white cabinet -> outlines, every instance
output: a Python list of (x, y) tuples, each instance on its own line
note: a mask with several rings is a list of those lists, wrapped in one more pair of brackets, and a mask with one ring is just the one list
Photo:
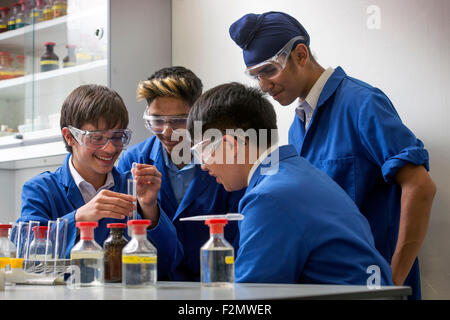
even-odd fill
[[(136, 90), (138, 82), (145, 79), (157, 69), (171, 65), (171, 0), (68, 0), (67, 15), (47, 21), (43, 21), (15, 30), (0, 33), (0, 51), (10, 52), (12, 57), (25, 55), (25, 76), (0, 81), (0, 124), (15, 132), (0, 132), (0, 203), (4, 209), (0, 214), (0, 221), (8, 222), (20, 214), (20, 191), (24, 182), (37, 172), (54, 169), (66, 154), (59, 127), (59, 115), (61, 106), (66, 96), (74, 89), (82, 84), (93, 83), (106, 85), (114, 89), (122, 96), (129, 111), (129, 128), (133, 130), (131, 145), (143, 140), (148, 135), (142, 122), (142, 116), (146, 103), (136, 101)], [(40, 60), (45, 51), (44, 42), (55, 42), (54, 50), (59, 59), (59, 69), (41, 73)], [(76, 46), (77, 64), (63, 69), (63, 59), (68, 54), (67, 44)], [(2, 4), (7, 6), (15, 1), (2, 0)]]

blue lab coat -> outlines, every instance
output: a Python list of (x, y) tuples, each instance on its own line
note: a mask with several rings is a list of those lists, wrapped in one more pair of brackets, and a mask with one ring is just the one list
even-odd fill
[[(66, 258), (70, 258), (70, 252), (76, 241), (77, 235), (75, 217), (76, 210), (85, 204), (82, 195), (75, 183), (70, 171), (68, 162), (70, 157), (70, 153), (65, 159), (63, 165), (54, 172), (45, 172), (38, 175), (26, 182), (23, 187), (21, 216), (17, 221), (37, 221), (46, 226), (49, 220), (55, 220), (58, 218), (66, 218), (68, 221)], [(157, 263), (158, 271), (158, 277), (162, 277), (175, 268), (179, 261), (183, 255), (181, 246), (176, 239), (166, 236), (175, 232), (171, 222), (162, 214), (157, 226), (151, 230), (147, 231), (148, 238), (154, 245), (157, 249), (158, 259)], [(96, 242), (102, 246), (109, 234), (109, 229), (106, 227), (108, 223), (126, 223), (126, 219), (121, 220), (110, 218), (103, 218), (98, 221), (98, 226), (94, 231), (94, 237)], [(114, 168), (112, 173), (116, 184), (109, 190), (122, 193), (127, 193), (127, 179), (131, 176), (131, 172), (121, 173)]]
[[(155, 166), (162, 175), (161, 189), (158, 198), (159, 205), (176, 228), (176, 232), (172, 236), (182, 244), (184, 255), (180, 264), (175, 271), (169, 276), (169, 280), (184, 281), (200, 281), (200, 248), (209, 240), (209, 228), (202, 222), (183, 221), (178, 220), (183, 217), (211, 214), (224, 214), (237, 211), (239, 201), (245, 191), (226, 192), (222, 185), (218, 184), (215, 179), (197, 165), (194, 176), (179, 206), (174, 195), (164, 161), (162, 145), (155, 135), (127, 150), (119, 160), (118, 169), (123, 171), (130, 170), (133, 162), (150, 164)], [(236, 253), (239, 238), (237, 222), (231, 220), (225, 228), (225, 237), (235, 248)]]
[[(398, 170), (406, 164), (424, 165), (428, 171), (428, 154), (423, 144), (402, 122), (393, 105), (383, 92), (365, 83), (346, 75), (342, 68), (338, 67), (326, 83), (320, 96), (310, 124), (305, 134), (303, 122), (296, 115), (289, 131), (289, 143), (294, 145), (299, 155), (305, 158), (336, 181), (350, 196), (354, 200), (360, 211), (368, 220), (374, 236), (376, 247), (386, 259), (390, 262), (396, 246), (399, 227), (401, 188), (394, 182), (394, 177)], [(420, 299), (420, 278), (417, 258), (405, 284), (413, 287), (413, 298)]]
[[(297, 155), (295, 148), (291, 145), (279, 147), (279, 162), (273, 161), (272, 166), (279, 168), (273, 175), (262, 174), (263, 165), (259, 166), (251, 178), (245, 194), (239, 205), (239, 210), (245, 217), (239, 223), (240, 239), (235, 268), (236, 282), (295, 283), (360, 285), (392, 285), (392, 276), (389, 264), (375, 248), (372, 234), (368, 223), (349, 196), (328, 176)], [(374, 276), (371, 266), (377, 266), (379, 271), (379, 283), (369, 277)]]

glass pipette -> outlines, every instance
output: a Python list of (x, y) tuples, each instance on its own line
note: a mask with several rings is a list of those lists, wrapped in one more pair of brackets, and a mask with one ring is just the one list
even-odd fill
[(230, 221), (233, 220), (241, 220), (245, 217), (241, 214), (237, 213), (228, 213), (230, 214), (218, 215), (202, 215), (190, 217), (182, 218), (180, 218), (180, 221), (201, 221), (211, 219), (226, 219)]

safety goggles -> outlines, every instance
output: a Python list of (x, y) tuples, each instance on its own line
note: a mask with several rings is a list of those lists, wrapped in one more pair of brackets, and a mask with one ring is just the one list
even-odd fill
[(210, 159), (214, 151), (218, 148), (222, 141), (222, 139), (217, 139), (213, 143), (211, 139), (206, 139), (194, 145), (191, 149), (191, 153), (192, 153), (194, 158), (194, 162), (197, 164), (203, 164), (207, 163)]
[(148, 115), (146, 110), (143, 116), (144, 121), (146, 128), (150, 131), (155, 134), (162, 134), (168, 126), (173, 130), (182, 129), (186, 129), (186, 126), (188, 117), (187, 115), (173, 116), (158, 116)]
[[(196, 164), (205, 164), (209, 162), (212, 156), (212, 154), (216, 151), (223, 141), (224, 140), (220, 138), (213, 141), (211, 139), (207, 139), (200, 142), (191, 147), (191, 153), (193, 154), (194, 160)], [(245, 144), (245, 139), (235, 135), (236, 140), (241, 144)], [(217, 160), (222, 160), (221, 158)]]
[(109, 141), (118, 149), (123, 149), (129, 144), (131, 137), (132, 131), (128, 129), (122, 129), (100, 130), (91, 131), (81, 130), (72, 126), (68, 126), (69, 129), (72, 135), (80, 145), (89, 149), (93, 150), (97, 150), (105, 148)]
[(298, 36), (291, 39), (276, 55), (269, 59), (254, 66), (250, 67), (245, 70), (245, 73), (252, 78), (256, 80), (266, 79), (270, 79), (275, 77), (279, 75), (284, 69), (288, 60), (288, 58), (292, 50), (295, 43), (300, 40), (305, 40), (305, 37), (301, 36)]

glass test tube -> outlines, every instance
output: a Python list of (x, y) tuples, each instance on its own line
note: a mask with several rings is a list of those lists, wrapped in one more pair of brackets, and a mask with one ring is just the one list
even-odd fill
[[(133, 174), (133, 178), (132, 179), (128, 179), (128, 194), (131, 195), (136, 198), (136, 196), (137, 184)], [(135, 220), (138, 218), (137, 213), (137, 209), (134, 209), (133, 212), (133, 218), (131, 219)], [(136, 164), (135, 161), (132, 165), (132, 169), (134, 168), (135, 170), (136, 166)], [(134, 201), (133, 203), (136, 207), (137, 205), (137, 201)]]

